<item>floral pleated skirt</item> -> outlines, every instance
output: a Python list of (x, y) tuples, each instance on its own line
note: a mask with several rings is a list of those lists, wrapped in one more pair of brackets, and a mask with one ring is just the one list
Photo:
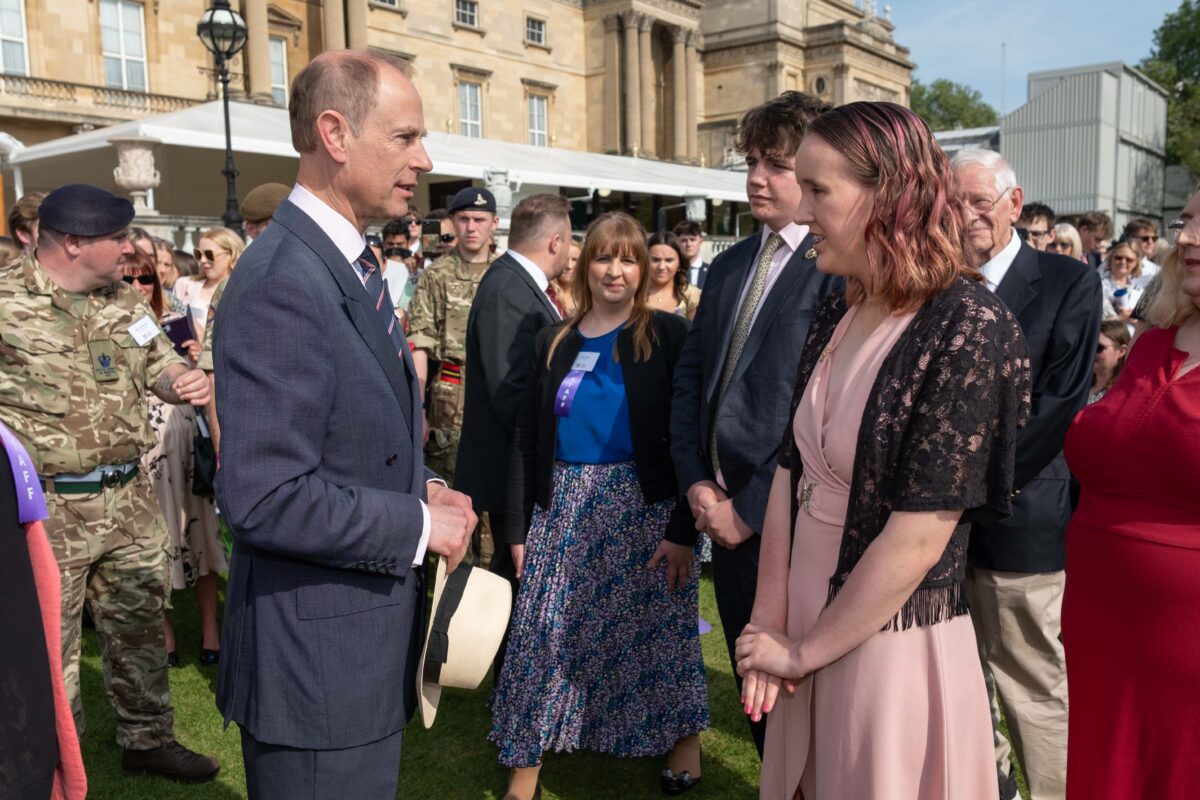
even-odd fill
[(554, 473), (554, 491), (549, 511), (536, 507), (527, 539), (524, 572), (515, 606), (506, 657), (493, 697), (493, 727), (489, 739), (500, 747), (499, 762), (511, 768), (539, 764), (543, 752), (581, 749), (631, 757), (662, 755), (672, 749), (678, 740), (708, 728), (707, 693), (697, 622), (699, 564), (694, 562), (691, 579), (682, 589), (667, 590), (665, 562), (650, 571), (646, 567), (665, 531), (675, 501), (644, 504), (633, 462), (590, 465), (557, 462)]

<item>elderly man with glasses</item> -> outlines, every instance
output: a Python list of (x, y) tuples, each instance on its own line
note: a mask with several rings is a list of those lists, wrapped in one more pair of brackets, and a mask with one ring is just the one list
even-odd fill
[[(1022, 766), (1034, 800), (1065, 796), (1067, 689), (1064, 654), (1059, 640), (1065, 561), (1065, 532), (1070, 515), (1069, 476), (1061, 450), (1069, 425), (1088, 397), (1100, 319), (1101, 295), (1099, 275), (1080, 261), (1036, 250), (1015, 234), (1013, 225), (1021, 217), (1024, 195), (1011, 168), (996, 152), (970, 149), (957, 152), (952, 161), (968, 216), (967, 239), (980, 258), (985, 281), (1018, 318), (1029, 347), (1033, 385), (1031, 418), (1017, 440), (1012, 516), (998, 522), (976, 523), (971, 530), (967, 590), (997, 722), (997, 701), (1003, 708), (1016, 757)], [(1015, 796), (1007, 742), (997, 734), (997, 756), (1002, 798)]]

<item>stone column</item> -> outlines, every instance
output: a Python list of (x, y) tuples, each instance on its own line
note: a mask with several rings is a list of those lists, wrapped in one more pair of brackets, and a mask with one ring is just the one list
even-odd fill
[(685, 60), (687, 115), (687, 159), (694, 161), (699, 158), (698, 133), (699, 116), (697, 83), (700, 79), (701, 67), (698, 57), (697, 48), (698, 31), (690, 30), (686, 41)]
[(687, 110), (687, 74), (685, 61), (686, 41), (689, 32), (681, 27), (676, 27), (671, 30), (673, 48), (672, 53), (673, 79), (673, 149), (672, 156), (676, 161), (686, 159), (689, 121)]
[(604, 53), (604, 64), (603, 149), (608, 152), (621, 153), (619, 105), (620, 85), (620, 43), (619, 39), (620, 19), (616, 14), (604, 17), (605, 34)]
[(245, 20), (247, 28), (247, 39), (245, 48), (248, 76), (248, 93), (251, 101), (267, 104), (273, 103), (271, 90), (269, 52), (269, 30), (266, 0), (244, 0)]
[(638, 77), (638, 13), (631, 11), (624, 11), (620, 14), (624, 29), (625, 48), (624, 59), (625, 107), (625, 140), (624, 144), (626, 152), (641, 148), (641, 108), (640, 85)]
[(346, 22), (348, 47), (357, 50), (366, 50), (368, 46), (367, 41), (367, 19), (368, 9), (367, 4), (368, 0), (346, 0)]
[(655, 88), (651, 32), (655, 19), (649, 15), (643, 14), (639, 22), (639, 67), (641, 82), (641, 147), (646, 154), (656, 153), (655, 126)]
[(346, 48), (346, 36), (342, 0), (323, 0), (323, 12), (322, 17), (324, 50), (337, 50)]

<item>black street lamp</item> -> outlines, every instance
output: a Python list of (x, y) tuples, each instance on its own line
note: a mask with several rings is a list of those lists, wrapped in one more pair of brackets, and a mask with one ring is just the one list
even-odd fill
[(235, 180), (238, 174), (233, 158), (231, 139), (228, 62), (241, 50), (247, 40), (247, 27), (241, 15), (230, 7), (228, 0), (213, 0), (213, 6), (206, 10), (197, 26), (197, 34), (207, 49), (215, 56), (219, 80), (222, 86), (225, 130), (225, 168), (221, 171), (227, 180), (227, 194), (226, 209), (222, 218), (226, 227), (231, 228), (243, 236), (243, 220), (238, 209)]

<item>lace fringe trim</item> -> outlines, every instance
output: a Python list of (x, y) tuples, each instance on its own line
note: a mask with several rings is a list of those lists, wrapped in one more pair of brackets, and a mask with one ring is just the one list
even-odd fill
[[(901, 631), (914, 627), (926, 627), (950, 620), (968, 613), (969, 608), (963, 581), (956, 581), (951, 584), (918, 588), (897, 613), (880, 631)], [(826, 607), (831, 603), (841, 589), (841, 584), (831, 581), (827, 595)]]

